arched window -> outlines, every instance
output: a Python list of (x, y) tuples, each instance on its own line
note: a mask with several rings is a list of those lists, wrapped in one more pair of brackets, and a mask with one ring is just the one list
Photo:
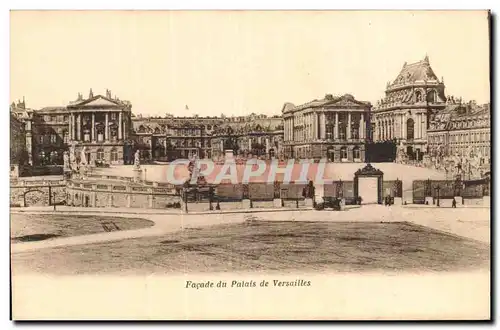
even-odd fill
[(360, 151), (359, 147), (355, 147), (353, 150), (353, 159), (356, 159), (357, 160), (361, 158), (360, 155)]
[(117, 161), (118, 161), (118, 153), (116, 148), (112, 148), (111, 151), (111, 160), (112, 162)]
[(347, 158), (347, 147), (342, 147), (340, 150), (341, 159), (344, 160), (348, 159)]
[(415, 94), (415, 101), (417, 102), (421, 102), (422, 100), (422, 95), (421, 91), (416, 91)]
[(436, 102), (436, 94), (435, 90), (432, 90), (428, 92), (427, 97), (427, 102), (432, 103)]
[(407, 121), (407, 133), (406, 138), (410, 140), (414, 139), (414, 120), (411, 118), (410, 117)]

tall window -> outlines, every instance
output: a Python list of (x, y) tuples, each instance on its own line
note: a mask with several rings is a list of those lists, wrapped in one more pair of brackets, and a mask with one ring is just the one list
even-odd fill
[(116, 148), (112, 148), (111, 153), (111, 159), (112, 163), (114, 161), (118, 161), (118, 153)]
[(110, 137), (111, 141), (116, 141), (118, 137), (118, 129), (117, 125), (112, 125), (110, 128)]
[(101, 148), (100, 147), (97, 151), (97, 160), (101, 160), (100, 161), (104, 160), (104, 150)]
[(57, 135), (55, 134), (51, 134), (50, 137), (50, 142), (51, 144), (55, 144), (57, 141)]
[(414, 139), (414, 120), (411, 118), (410, 117), (407, 121), (407, 139), (411, 140)]
[(67, 130), (63, 130), (63, 140), (65, 144), (69, 143), (69, 132)]
[(341, 159), (347, 159), (347, 149), (346, 147), (342, 147), (340, 150)]
[(362, 158), (360, 156), (360, 151), (358, 147), (355, 147), (353, 150), (353, 157), (354, 159), (358, 159)]
[(427, 97), (427, 102), (432, 103), (434, 103), (436, 100), (436, 94), (435, 90), (432, 90), (428, 92)]

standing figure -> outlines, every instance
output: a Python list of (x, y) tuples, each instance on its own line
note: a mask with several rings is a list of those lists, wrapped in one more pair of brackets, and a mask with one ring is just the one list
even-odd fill
[(84, 146), (81, 151), (80, 161), (80, 165), (83, 166), (87, 165), (86, 152), (86, 147)]
[(140, 168), (140, 151), (138, 150), (136, 150), (134, 158), (134, 164), (137, 170), (138, 169)]
[(66, 172), (70, 170), (70, 163), (68, 151), (64, 151), (63, 154), (63, 168), (64, 172)]

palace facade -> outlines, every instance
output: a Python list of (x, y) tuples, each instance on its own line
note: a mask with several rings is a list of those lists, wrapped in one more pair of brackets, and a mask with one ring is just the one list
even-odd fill
[(410, 159), (420, 160), (427, 151), (427, 130), (434, 115), (446, 107), (446, 101), (444, 79), (439, 80), (430, 65), (427, 55), (422, 61), (410, 64), (405, 63), (394, 81), (387, 84), (384, 98), (377, 102), (372, 114), (373, 142), (394, 141), (399, 145), (404, 145), (406, 153)]
[(263, 115), (204, 117), (196, 116), (176, 117), (168, 114), (162, 117), (145, 117), (133, 114), (131, 103), (112, 96), (108, 89), (104, 95), (94, 95), (91, 89), (86, 99), (79, 92), (77, 99), (65, 106), (47, 107), (37, 110), (27, 108), (24, 100), (11, 104), (11, 163), (40, 166), (63, 165), (63, 152), (75, 146), (77, 159), (84, 147), (87, 159), (91, 165), (133, 164), (135, 151), (139, 149), (142, 162), (167, 162), (179, 158), (190, 158), (196, 155), (201, 158), (222, 159), (226, 150), (232, 150), (234, 155), (243, 157), (327, 159), (333, 162), (395, 161), (396, 146), (402, 145), (408, 159), (422, 160), (425, 156), (467, 156), (472, 151), (481, 158), (483, 163), (489, 163), (491, 158), (490, 105), (479, 106), (471, 102), (464, 104), (460, 98), (446, 97), (444, 81), (437, 78), (426, 56), (423, 60), (410, 64), (405, 63), (394, 81), (387, 84), (384, 98), (373, 108), (370, 102), (358, 100), (350, 94), (335, 96), (329, 94), (301, 105), (285, 103), (281, 110), (281, 116), (267, 116)]
[(297, 106), (286, 102), (282, 109), (284, 125), (284, 153), (286, 158), (310, 158), (317, 159), (326, 158), (334, 162), (364, 162), (366, 146), (370, 124), (371, 103), (357, 100), (350, 94), (339, 96), (328, 94), (322, 99), (313, 101)]
[(282, 143), (282, 120), (279, 116), (273, 117), (252, 114), (248, 116), (228, 117), (200, 117), (195, 115), (191, 117), (176, 117), (169, 115), (162, 118), (136, 116), (132, 117), (135, 147), (140, 150), (142, 158), (146, 160), (170, 161), (177, 158), (190, 158), (196, 155), (201, 158), (219, 158), (224, 156), (225, 150), (232, 149), (235, 155), (247, 156), (251, 154), (267, 158), (278, 157)]
[(478, 105), (474, 102), (462, 103), (460, 99), (449, 98), (446, 109), (439, 113), (430, 124), (428, 132), (428, 138), (429, 152), (432, 157), (456, 157), (472, 159), (478, 157), (481, 165), (489, 165), (491, 160), (491, 117), (490, 104)]

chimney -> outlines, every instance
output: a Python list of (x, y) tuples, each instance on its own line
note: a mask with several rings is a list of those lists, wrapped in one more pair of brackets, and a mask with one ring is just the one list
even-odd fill
[(89, 95), (89, 99), (93, 98), (94, 95), (93, 94), (92, 88), (90, 88)]

